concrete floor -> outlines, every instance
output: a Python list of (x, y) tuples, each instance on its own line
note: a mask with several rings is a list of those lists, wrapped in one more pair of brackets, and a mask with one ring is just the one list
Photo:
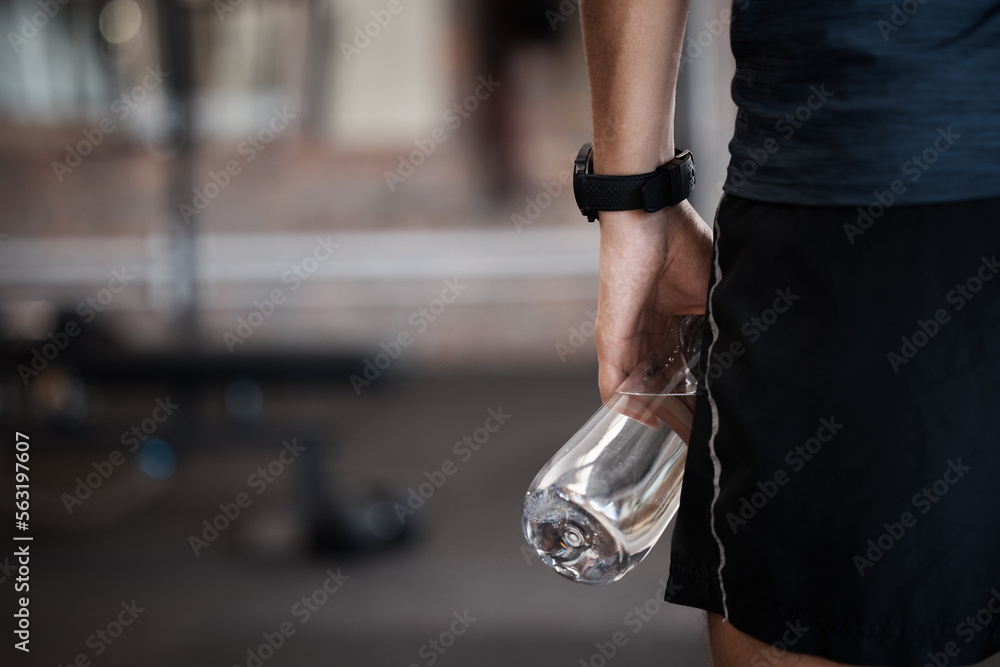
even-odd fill
[[(247, 486), (247, 475), (279, 454), (281, 437), (265, 435), (256, 442), (249, 431), (243, 448), (218, 442), (180, 448), (178, 480), (126, 522), (106, 528), (81, 530), (85, 510), (36, 538), (32, 580), (36, 665), (71, 665), (80, 653), (98, 666), (259, 665), (249, 654), (286, 622), (295, 630), (263, 664), (308, 667), (314, 665), (603, 665), (598, 646), (622, 631), (627, 639), (612, 660), (618, 666), (661, 664), (696, 667), (704, 664), (702, 620), (698, 612), (661, 603), (658, 598), (670, 553), (665, 540), (636, 571), (611, 587), (591, 588), (567, 582), (524, 553), (519, 521), (522, 496), (534, 473), (599, 404), (592, 376), (400, 378), (359, 397), (342, 390), (307, 393), (265, 387), (265, 402), (289, 428), (336, 433), (335, 461), (341, 479), (352, 485), (380, 484), (405, 492), (451, 458), (458, 468), (417, 512), (418, 536), (401, 548), (369, 556), (314, 558), (298, 553), (295, 502), (311, 461), (295, 461), (258, 496), (219, 538), (195, 557), (187, 539)], [(49, 476), (50, 491), (64, 491), (101, 451), (61, 452), (37, 464), (59, 472)], [(452, 444), (482, 425), (492, 407), (512, 416), (467, 462), (454, 454)], [(330, 570), (350, 578), (307, 618), (296, 602), (322, 588)], [(115, 621), (126, 602), (144, 609), (110, 646), (90, 636)], [(95, 508), (120, 491), (109, 483), (88, 500)], [(35, 501), (42, 512), (47, 502), (54, 518), (62, 509), (56, 492)], [(119, 496), (110, 505), (127, 506), (155, 493)], [(655, 610), (640, 627), (632, 610), (638, 605)], [(433, 638), (450, 645), (442, 654), (427, 644)], [(465, 616), (466, 631), (453, 638), (448, 633), (464, 628), (455, 618)]]
[[(610, 587), (585, 587), (562, 580), (525, 551), (519, 523), (523, 492), (540, 466), (599, 405), (593, 374), (567, 371), (562, 374), (386, 378), (359, 398), (339, 380), (313, 390), (265, 385), (263, 418), (272, 425), (217, 431), (220, 403), (210, 387), (199, 404), (204, 437), (185, 440), (166, 422), (158, 433), (178, 446), (180, 466), (173, 482), (143, 484), (130, 459), (69, 518), (59, 496), (109, 450), (84, 445), (84, 439), (48, 449), (43, 434), (36, 431), (32, 514), (36, 529), (31, 575), (33, 651), (0, 664), (153, 667), (303, 667), (339, 665), (585, 667), (589, 665), (699, 667), (707, 664), (702, 613), (659, 602), (669, 558), (668, 534), (635, 571)], [(456, 469), (415, 514), (416, 538), (398, 548), (365, 556), (309, 556), (301, 546), (304, 531), (297, 510), (311, 474), (322, 469), (330, 491), (378, 486), (405, 493), (442, 468), (449, 459)], [(253, 499), (228, 529), (194, 556), (189, 537), (243, 491)], [(277, 457), (289, 437), (313, 449), (292, 462), (263, 489), (248, 476)], [(491, 408), (511, 417), (472, 455), (457, 456), (452, 445), (482, 426)], [(157, 390), (151, 387), (148, 395), (108, 397), (108, 415), (118, 410), (117, 421), (144, 414)], [(94, 634), (112, 625), (132, 602), (143, 611), (108, 645)], [(3, 602), (13, 599), (13, 577), (0, 578)], [(620, 645), (610, 661), (601, 655), (618, 632)], [(311, 432), (326, 435), (335, 444), (324, 453)], [(306, 614), (300, 600), (312, 596), (316, 608)], [(281, 648), (260, 650), (267, 634)], [(181, 400), (176, 419), (195, 406)], [(645, 607), (648, 619), (640, 622), (635, 607)], [(284, 623), (289, 636), (275, 640)], [(1000, 666), (1000, 655), (983, 665)]]

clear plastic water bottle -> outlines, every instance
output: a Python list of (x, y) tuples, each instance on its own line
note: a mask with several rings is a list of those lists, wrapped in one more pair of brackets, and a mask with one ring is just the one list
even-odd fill
[(588, 584), (605, 584), (620, 579), (646, 556), (675, 514), (678, 506), (686, 452), (693, 419), (697, 367), (704, 316), (677, 316), (672, 320), (663, 344), (646, 358), (631, 372), (616, 392), (586, 424), (552, 457), (536, 476), (527, 493), (523, 510), (522, 526), (525, 537), (545, 564), (569, 579)]

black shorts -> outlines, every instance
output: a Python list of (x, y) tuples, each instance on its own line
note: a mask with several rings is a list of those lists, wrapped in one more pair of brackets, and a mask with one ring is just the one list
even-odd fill
[[(967, 665), (1000, 651), (1000, 228), (1000, 199), (871, 209), (867, 220), (855, 208), (776, 205), (725, 195), (716, 215), (714, 255), (699, 394), (672, 548), (669, 601), (723, 614), (735, 628), (775, 647), (857, 665)], [(766, 654), (753, 667), (769, 664)]]

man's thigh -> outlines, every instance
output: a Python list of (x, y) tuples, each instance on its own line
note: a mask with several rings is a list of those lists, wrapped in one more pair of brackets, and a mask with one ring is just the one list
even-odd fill
[(736, 629), (720, 615), (708, 612), (708, 626), (711, 650), (714, 667), (834, 667), (844, 665), (823, 658), (786, 651), (760, 641)]

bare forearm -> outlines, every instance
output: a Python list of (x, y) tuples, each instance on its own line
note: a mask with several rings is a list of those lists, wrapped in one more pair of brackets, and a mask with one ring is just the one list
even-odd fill
[[(689, 0), (580, 0), (581, 17), (591, 90), (594, 128), (594, 168), (598, 174), (637, 174), (651, 171), (674, 157), (673, 129), (676, 82)], [(599, 380), (602, 397), (608, 399), (642, 357), (660, 343), (671, 318), (678, 313), (703, 313), (712, 243), (710, 230), (686, 202), (651, 213), (638, 210), (600, 212), (601, 240), (596, 336), (599, 364)]]
[(676, 82), (689, 0), (580, 0), (581, 19), (592, 98), (595, 172), (607, 174), (633, 174), (651, 171), (674, 156), (673, 126)]

